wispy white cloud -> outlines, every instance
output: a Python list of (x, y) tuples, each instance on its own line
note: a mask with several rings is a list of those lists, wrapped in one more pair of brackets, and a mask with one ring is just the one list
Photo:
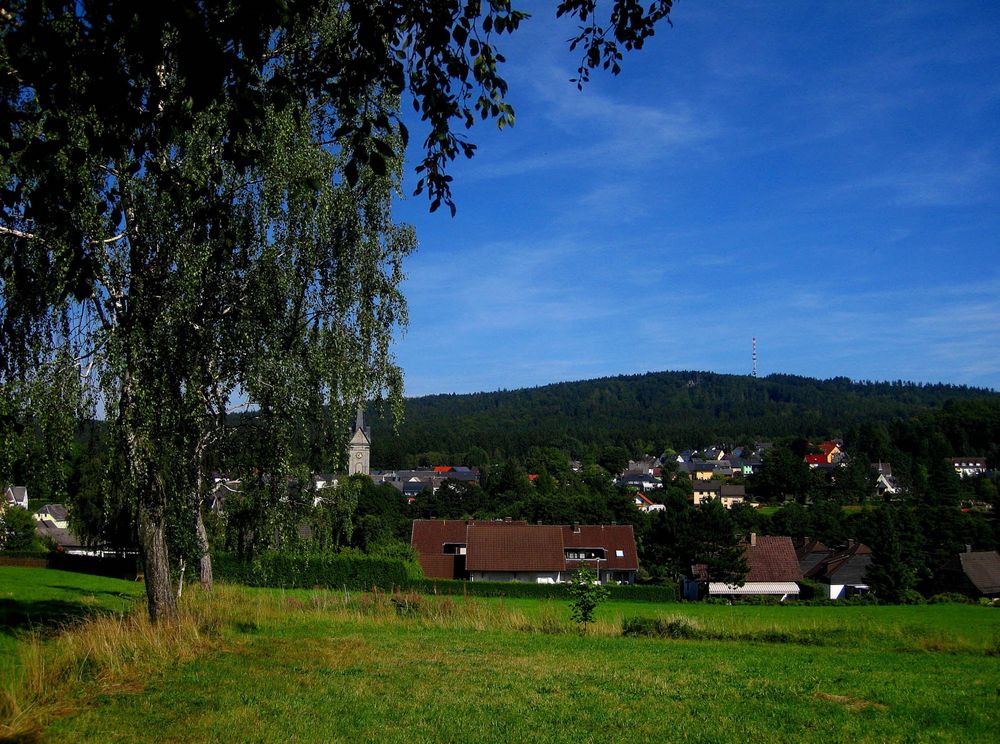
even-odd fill
[(493, 157), (483, 157), (469, 177), (477, 180), (516, 176), (559, 170), (593, 170), (601, 172), (643, 169), (650, 167), (668, 154), (682, 149), (700, 147), (720, 136), (723, 130), (719, 122), (707, 113), (682, 100), (652, 104), (627, 102), (589, 87), (582, 92), (567, 84), (560, 71), (550, 68), (533, 75), (534, 100), (531, 106), (537, 117), (531, 124), (535, 131), (543, 126), (537, 119), (544, 118), (546, 131), (543, 146), (500, 148), (501, 152)]
[(891, 205), (907, 207), (946, 207), (999, 201), (996, 160), (992, 149), (980, 147), (966, 151), (941, 149), (907, 157), (900, 163), (875, 174), (836, 186), (832, 192), (843, 195), (856, 195), (864, 199), (879, 196)]

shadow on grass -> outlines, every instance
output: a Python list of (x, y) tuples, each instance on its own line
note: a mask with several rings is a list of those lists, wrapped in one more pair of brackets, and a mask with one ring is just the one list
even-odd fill
[[(96, 596), (100, 595), (118, 598), (126, 601), (130, 601), (139, 597), (139, 594), (129, 594), (124, 592), (104, 589), (92, 589), (90, 588), (83, 590), (78, 586), (74, 586), (66, 584), (49, 584), (44, 587), (55, 589), (64, 590), (76, 593), (83, 591), (86, 595), (92, 595)], [(136, 585), (142, 586), (140, 583)]]
[(27, 631), (56, 629), (79, 622), (86, 618), (103, 614), (109, 614), (113, 611), (103, 607), (57, 599), (35, 600), (15, 600), (3, 598), (0, 602), (0, 633), (15, 636)]

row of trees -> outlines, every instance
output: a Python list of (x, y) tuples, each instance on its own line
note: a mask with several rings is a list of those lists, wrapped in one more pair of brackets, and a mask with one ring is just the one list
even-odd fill
[[(631, 456), (719, 444), (779, 439), (843, 437), (850, 439), (863, 428), (869, 432), (926, 415), (928, 430), (940, 428), (944, 435), (944, 454), (1000, 454), (981, 451), (988, 429), (995, 429), (1000, 402), (993, 391), (958, 386), (897, 383), (853, 382), (845, 378), (822, 380), (775, 374), (764, 378), (696, 372), (660, 372), (559, 384), (528, 389), (475, 394), (427, 396), (406, 401), (406, 426), (397, 432), (373, 410), (374, 459), (386, 467), (410, 467), (425, 462), (461, 462), (478, 465), (513, 457), (524, 459), (532, 447), (554, 446), (567, 451), (576, 459), (596, 461), (605, 448), (622, 447)], [(952, 426), (970, 414), (983, 422), (983, 427)]]

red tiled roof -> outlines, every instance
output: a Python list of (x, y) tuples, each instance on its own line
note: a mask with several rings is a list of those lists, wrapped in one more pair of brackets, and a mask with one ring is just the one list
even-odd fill
[(480, 523), (468, 527), (466, 568), (470, 571), (562, 571), (566, 566), (563, 550), (563, 533), (561, 527), (540, 525), (523, 525), (503, 523)]
[(421, 553), (418, 557), (419, 563), (423, 572), (425, 577), (429, 578), (444, 579), (457, 579), (462, 578), (457, 568), (460, 561), (461, 556), (457, 555), (430, 555)]
[(442, 554), (445, 543), (466, 544), (465, 568), (469, 571), (562, 571), (575, 568), (579, 563), (596, 566), (596, 561), (566, 560), (564, 548), (601, 548), (606, 556), (599, 562), (602, 569), (621, 570), (638, 570), (638, 562), (632, 525), (530, 525), (523, 521), (511, 522), (448, 520), (414, 520), (411, 541), (418, 553), (426, 576), (448, 579), (455, 570), (455, 556)]
[(442, 473), (446, 472), (450, 472), (453, 468), (450, 466), (435, 466), (433, 469), (434, 472)]
[(411, 543), (420, 555), (442, 555), (444, 543), (466, 543), (466, 520), (414, 520), (412, 525), (411, 538)]
[(826, 441), (819, 444), (818, 447), (822, 450), (824, 454), (829, 455), (834, 449), (838, 449), (839, 445), (833, 441)]
[[(607, 559), (600, 562), (601, 568), (617, 570), (638, 570), (638, 561), (632, 525), (581, 525), (575, 528), (571, 526), (562, 526), (564, 547), (595, 548), (604, 548)], [(567, 561), (567, 567), (574, 568), (579, 561)], [(622, 556), (617, 555), (618, 550), (622, 552)], [(590, 565), (586, 560), (584, 564)]]
[(802, 575), (791, 538), (783, 536), (757, 536), (755, 545), (746, 545), (746, 559), (749, 570), (746, 578), (746, 582), (794, 582), (802, 580)]
[(819, 464), (828, 462), (827, 455), (823, 454), (809, 454), (805, 456), (805, 462), (812, 464)]

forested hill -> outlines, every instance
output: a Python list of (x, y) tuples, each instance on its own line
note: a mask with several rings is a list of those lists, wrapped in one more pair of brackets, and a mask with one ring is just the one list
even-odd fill
[(387, 419), (373, 418), (373, 464), (391, 468), (412, 463), (414, 457), (444, 463), (522, 455), (532, 446), (555, 446), (579, 456), (608, 445), (620, 445), (635, 453), (708, 445), (719, 440), (732, 443), (783, 437), (822, 437), (844, 435), (853, 427), (868, 422), (907, 418), (942, 408), (947, 401), (983, 399), (1000, 404), (1000, 394), (993, 390), (950, 385), (897, 382), (855, 382), (845, 377), (823, 380), (787, 375), (773, 375), (763, 378), (679, 370), (554, 384), (534, 388), (486, 393), (425, 396), (406, 400), (406, 418), (396, 434)]

